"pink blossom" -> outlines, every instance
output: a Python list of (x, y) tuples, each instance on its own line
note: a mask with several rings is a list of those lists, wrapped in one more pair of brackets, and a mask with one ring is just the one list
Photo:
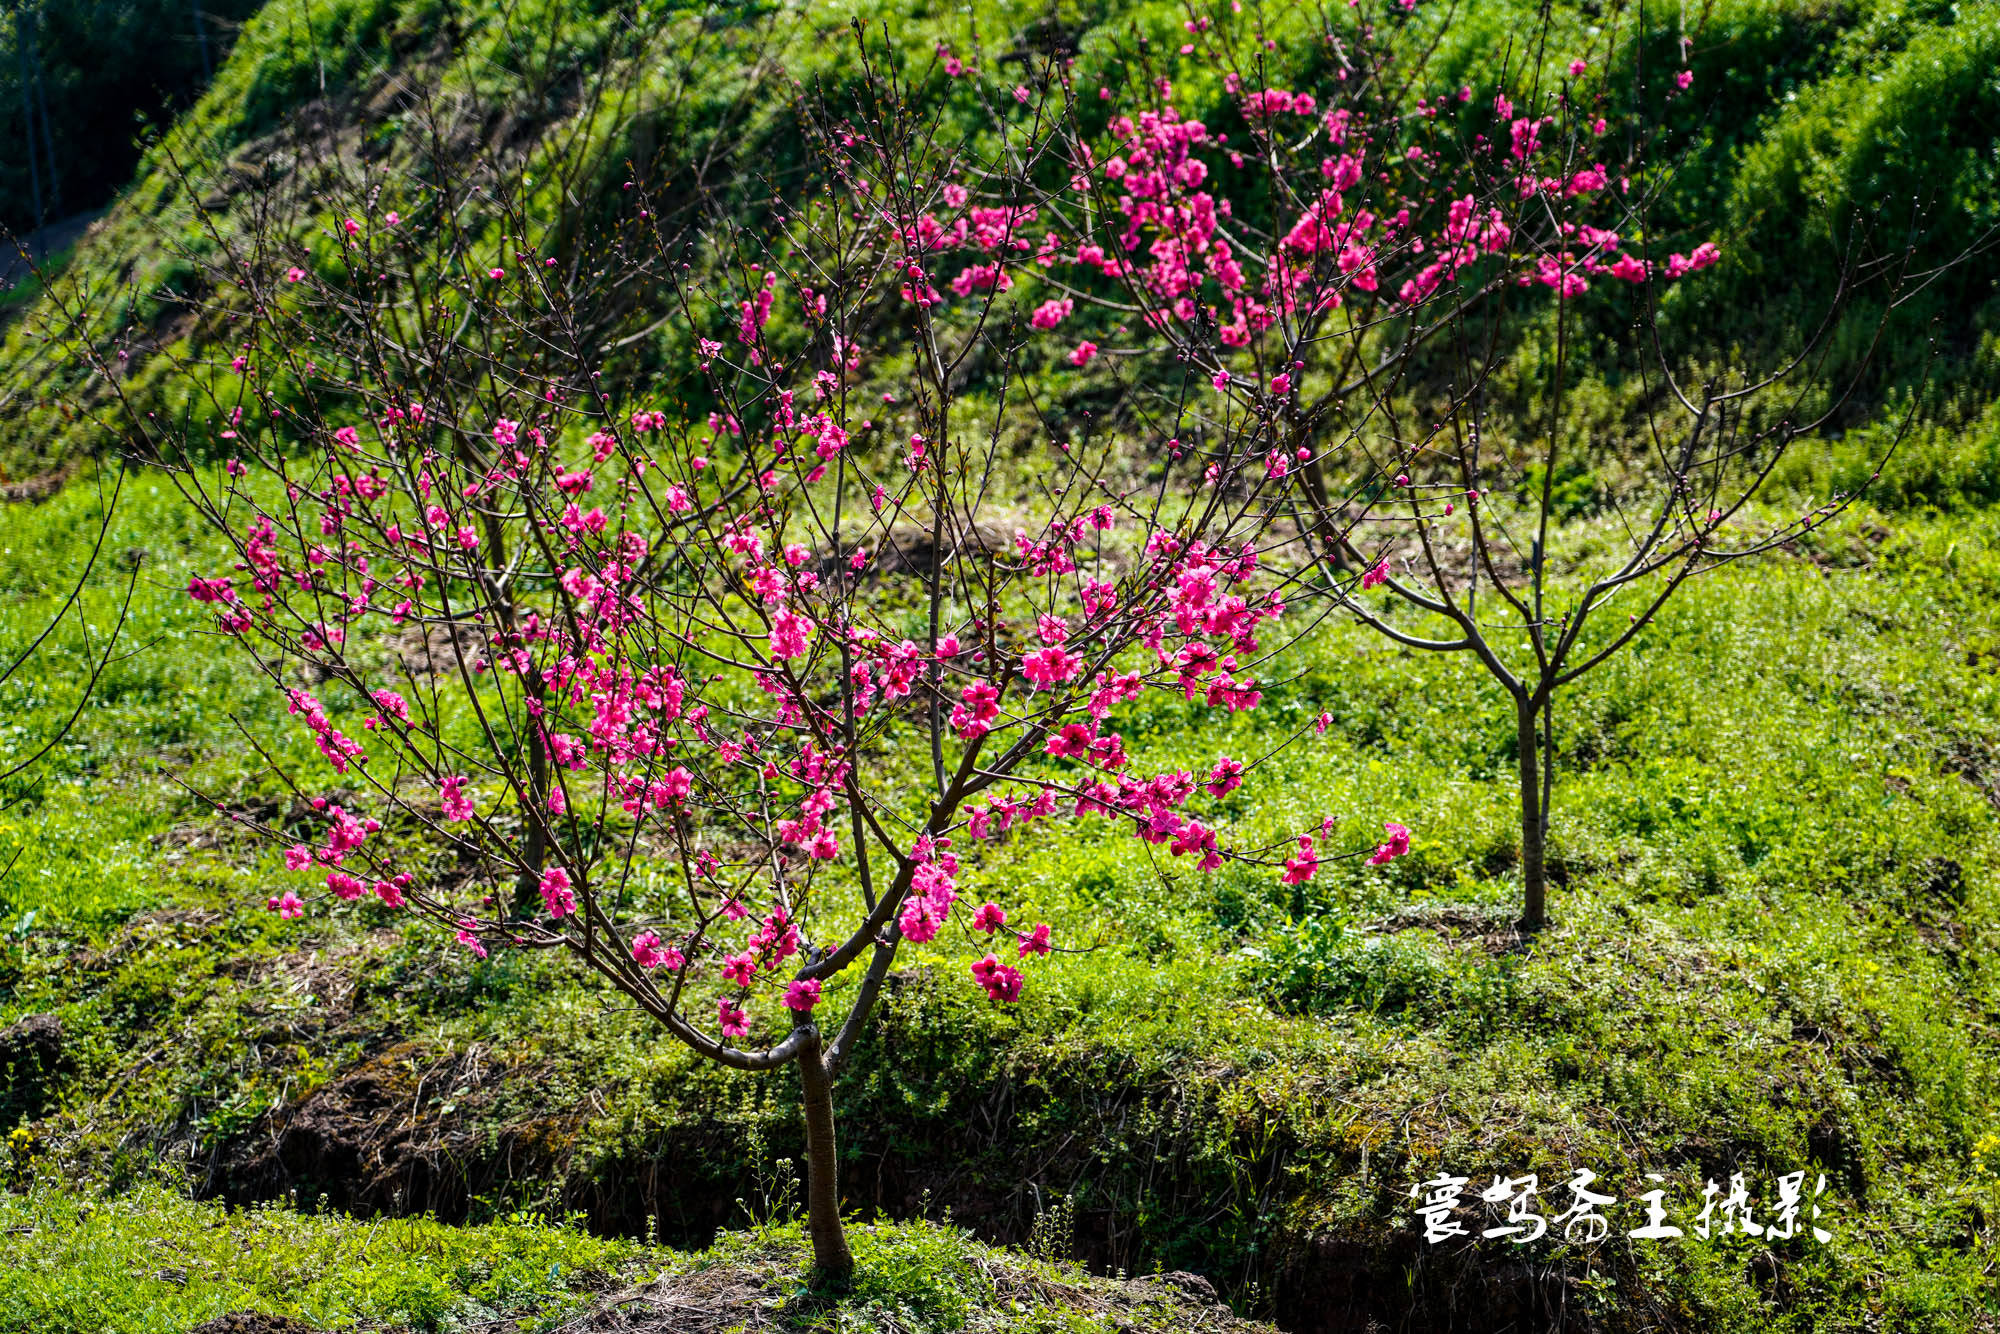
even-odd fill
[(1647, 266), (1644, 261), (1629, 255), (1619, 255), (1605, 268), (1611, 276), (1630, 282), (1639, 283), (1645, 282), (1647, 275)]
[(747, 1010), (729, 998), (718, 999), (718, 1026), (723, 1036), (731, 1038), (740, 1038), (746, 1035), (749, 1029)]
[(1693, 72), (1685, 69), (1676, 73), (1674, 77), (1676, 87), (1681, 90), (1685, 90), (1690, 87), (1693, 81)]
[(1051, 949), (1050, 941), (1051, 929), (1046, 923), (1037, 923), (1031, 932), (1018, 937), (1018, 957), (1026, 957), (1031, 954), (1040, 955), (1047, 955)]
[(471, 918), (459, 919), (455, 940), (481, 959), (488, 957), (488, 951), (476, 935), (477, 921)]
[(969, 296), (976, 291), (993, 291), (1004, 292), (1010, 290), (1013, 284), (1012, 278), (997, 264), (982, 264), (968, 267), (952, 280), (950, 286), (954, 293), (962, 297)]
[(575, 912), (575, 898), (571, 886), (571, 880), (566, 870), (560, 866), (549, 868), (541, 877), (539, 886), (540, 892), (550, 915), (558, 919)]
[(773, 617), (773, 627), (770, 633), (770, 651), (773, 658), (783, 661), (797, 657), (805, 652), (812, 630), (812, 622), (805, 616), (789, 610), (781, 610)]
[(272, 897), (267, 900), (267, 908), (278, 913), (281, 918), (292, 919), (303, 915), (305, 908), (303, 901), (292, 890), (286, 890), (282, 895)]
[(1287, 860), (1281, 879), (1282, 883), (1289, 885), (1304, 883), (1313, 879), (1319, 864), (1311, 836), (1303, 836), (1298, 840), (1299, 850), (1297, 855)]
[(1023, 656), (1022, 675), (1037, 689), (1053, 688), (1072, 679), (1082, 667), (1082, 659), (1056, 646), (1049, 646)]
[(993, 1002), (1013, 1003), (1019, 999), (1022, 986), (1022, 976), (1018, 969), (1001, 963), (994, 954), (988, 953), (985, 957), (971, 966), (971, 973)]
[(239, 598), (231, 586), (231, 580), (226, 577), (207, 579), (196, 576), (189, 579), (188, 590), (190, 598), (198, 602), (232, 604)]
[(747, 989), (751, 984), (757, 969), (755, 961), (747, 951), (727, 958), (721, 970), (721, 975), (725, 980)]
[(1081, 367), (1085, 366), (1097, 355), (1098, 349), (1097, 345), (1088, 341), (1082, 341), (1068, 355), (1067, 360), (1074, 366)]
[(462, 790), (468, 779), (458, 774), (442, 779), (440, 790), (441, 807), (444, 818), (449, 821), (461, 821), (473, 818), (475, 811), (474, 803)]
[(1389, 575), (1389, 563), (1386, 557), (1380, 560), (1363, 575), (1361, 585), (1364, 590), (1373, 588), (1385, 583)]
[(1054, 329), (1073, 312), (1074, 300), (1066, 297), (1047, 300), (1037, 307), (1030, 317), (1030, 323), (1032, 327), (1043, 330)]
[(987, 681), (976, 681), (962, 689), (962, 703), (954, 706), (950, 718), (955, 734), (963, 740), (974, 740), (986, 734), (992, 722), (998, 718), (999, 690)]
[(330, 819), (332, 823), (326, 832), (326, 851), (323, 855), (328, 866), (340, 866), (340, 860), (350, 852), (355, 852), (383, 825), (375, 820), (365, 820), (349, 814), (339, 806), (334, 806)]
[(684, 957), (678, 949), (665, 945), (656, 932), (648, 931), (636, 934), (631, 943), (631, 952), (634, 960), (641, 968), (649, 970), (663, 966), (670, 971), (677, 971), (684, 964)]
[(291, 266), (286, 273), (286, 280), (290, 283), (296, 284), (306, 278), (306, 270), (297, 266)]
[(1704, 242), (1686, 257), (1679, 253), (1670, 254), (1665, 269), (1668, 279), (1675, 279), (1717, 263), (1720, 257), (1719, 249), (1712, 243)]
[(990, 934), (1004, 925), (1006, 918), (1004, 910), (994, 903), (989, 901), (981, 906), (975, 913), (971, 924), (975, 930)]
[(1205, 789), (1213, 796), (1219, 798), (1227, 795), (1241, 785), (1245, 766), (1242, 762), (1225, 756), (1219, 759), (1211, 772)]
[(788, 1008), (802, 1014), (810, 1013), (819, 1001), (822, 984), (818, 979), (793, 980), (788, 986), (782, 1002)]
[(1382, 865), (1407, 853), (1410, 846), (1410, 830), (1401, 824), (1384, 821), (1384, 828), (1387, 838), (1368, 859), (1368, 865)]
[(898, 927), (904, 937), (915, 943), (922, 944), (936, 938), (945, 920), (945, 912), (929, 895), (914, 894), (905, 902), (898, 919)]

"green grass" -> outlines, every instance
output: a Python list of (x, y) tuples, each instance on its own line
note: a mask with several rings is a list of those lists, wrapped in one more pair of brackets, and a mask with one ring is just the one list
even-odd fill
[(145, 1188), (105, 1202), (39, 1186), (0, 1200), (0, 1266), (10, 1277), (0, 1296), (0, 1330), (25, 1334), (177, 1334), (226, 1312), (256, 1311), (296, 1318), (329, 1330), (388, 1324), (423, 1331), (457, 1329), (502, 1315), (531, 1315), (524, 1329), (548, 1329), (583, 1305), (593, 1293), (649, 1263), (657, 1272), (661, 1257), (634, 1243), (595, 1238), (568, 1226), (520, 1215), (474, 1229), (449, 1227), (419, 1218), (367, 1221), (273, 1205), (241, 1210), (195, 1204), (158, 1188)]

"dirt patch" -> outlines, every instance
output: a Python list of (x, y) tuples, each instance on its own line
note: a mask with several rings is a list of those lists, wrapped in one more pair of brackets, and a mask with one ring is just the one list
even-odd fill
[(385, 642), (405, 672), (414, 679), (456, 675), (462, 663), (477, 663), (485, 659), (488, 634), (474, 625), (431, 622), (413, 622), (394, 634), (385, 637)]
[(225, 1314), (194, 1328), (190, 1334), (321, 1334), (317, 1328), (293, 1318), (257, 1312), (244, 1311)]
[(20, 1119), (37, 1117), (52, 1103), (59, 1080), (71, 1069), (61, 1019), (52, 1014), (28, 1014), (0, 1032), (0, 1128)]
[[(1600, 1255), (1597, 1266), (1539, 1261), (1539, 1257), (1503, 1255), (1473, 1244), (1454, 1249), (1425, 1246), (1413, 1230), (1361, 1235), (1331, 1234), (1285, 1242), (1276, 1315), (1279, 1327), (1297, 1334), (1329, 1334), (1366, 1331), (1375, 1334), (1606, 1334), (1615, 1329), (1688, 1330), (1691, 1326), (1654, 1300), (1624, 1259)], [(1601, 1280), (1609, 1270), (1629, 1305), (1609, 1324), (1591, 1300), (1587, 1280)]]
[(1517, 952), (1525, 947), (1525, 939), (1519, 929), (1517, 911), (1507, 908), (1492, 908), (1473, 905), (1441, 903), (1408, 905), (1375, 922), (1360, 928), (1364, 933), (1388, 935), (1410, 930), (1429, 931), (1446, 944), (1458, 946), (1474, 945), (1493, 956)]
[(0, 502), (38, 504), (56, 495), (75, 472), (76, 464), (70, 463), (52, 471), (24, 479), (0, 482)]
[(219, 1153), (205, 1193), (239, 1203), (294, 1195), (358, 1213), (432, 1213), (445, 1222), (463, 1222), (474, 1200), (509, 1187), (561, 1179), (572, 1141), (584, 1118), (581, 1110), (548, 1109), (526, 1116), (509, 1103), (531, 1101), (540, 1082), (537, 1070), (522, 1066), (497, 1067), (486, 1049), (476, 1046), (446, 1058), (407, 1042), (370, 1058), (299, 1100), (273, 1112)]
[[(1284, 1165), (1305, 1150), (1281, 1123), (1219, 1125), (1213, 1100), (1232, 1078), (1228, 1069), (1183, 1070), (1181, 1080), (1150, 1080), (1107, 1068), (1072, 1073), (1087, 1089), (1021, 1083), (1003, 1071), (937, 1120), (869, 1104), (865, 1089), (850, 1088), (844, 1207), (859, 1219), (948, 1218), (990, 1246), (1027, 1244), (1048, 1201), (1074, 1198), (1073, 1221), (1060, 1253), (1081, 1262), (1078, 1279), (1160, 1265), (1203, 1268), (1233, 1297), (1250, 1298), (1293, 1334), (1363, 1331), (1689, 1331), (1673, 1311), (1608, 1324), (1586, 1289), (1593, 1273), (1616, 1273), (1635, 1310), (1650, 1300), (1651, 1284), (1616, 1253), (1556, 1259), (1475, 1247), (1461, 1254), (1422, 1245), (1406, 1226), (1312, 1230), (1273, 1220), (1260, 1227), (1224, 1222), (1280, 1188)], [(584, 1148), (602, 1096), (573, 1083), (561, 1100), (549, 1092), (567, 1081), (542, 1058), (509, 1058), (476, 1048), (449, 1055), (406, 1042), (369, 1057), (224, 1145), (204, 1193), (239, 1203), (291, 1196), (362, 1214), (427, 1213), (456, 1224), (515, 1202), (561, 1213), (576, 1209), (598, 1234), (647, 1235), (678, 1249), (700, 1249), (746, 1222), (741, 1201), (757, 1194), (743, 1146), (744, 1115), (684, 1116), (610, 1150)], [(800, 1266), (772, 1258), (769, 1274), (739, 1269), (674, 1276), (598, 1304), (567, 1327), (579, 1334), (776, 1328), (810, 1314), (793, 1308)], [(1129, 1330), (1264, 1328), (1186, 1314), (1212, 1287), (1186, 1274), (1118, 1288), (1119, 1297), (1171, 1304), (1163, 1323), (1124, 1322)], [(918, 1101), (960, 1080), (954, 1067), (927, 1068), (891, 1004), (885, 1042)], [(757, 1119), (774, 1156), (794, 1152), (797, 1131), (784, 1114), (795, 1094), (778, 1076)], [(1004, 1265), (993, 1286), (1033, 1305), (1044, 1271)], [(1050, 1100), (1077, 1110), (1055, 1135), (1026, 1130), (1021, 1119), (1046, 1114)], [(1200, 1232), (1165, 1238), (1146, 1218), (1209, 1219)], [(1217, 1142), (1190, 1126), (1232, 1137), (1229, 1174), (1216, 1175)], [(1387, 1221), (1407, 1213), (1401, 1199), (1384, 1192), (1374, 1212)], [(1463, 942), (1484, 939), (1473, 923), (1438, 922)], [(1093, 1302), (1114, 1290), (1090, 1286)]]

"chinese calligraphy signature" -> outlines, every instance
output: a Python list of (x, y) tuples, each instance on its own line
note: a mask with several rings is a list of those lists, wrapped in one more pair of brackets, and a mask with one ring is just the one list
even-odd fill
[[(1577, 1169), (1557, 1190), (1568, 1191), (1567, 1207), (1551, 1215), (1541, 1201), (1542, 1190), (1537, 1175), (1498, 1176), (1469, 1203), (1463, 1197), (1472, 1180), (1445, 1172), (1409, 1188), (1417, 1220), (1429, 1245), (1468, 1236), (1526, 1244), (1553, 1233), (1570, 1242), (1588, 1244), (1603, 1241), (1613, 1229), (1605, 1210), (1618, 1203), (1617, 1197), (1591, 1188), (1600, 1178), (1590, 1169)], [(1800, 1171), (1776, 1177), (1776, 1200), (1767, 1206), (1753, 1199), (1744, 1173), (1733, 1173), (1726, 1191), (1713, 1180), (1706, 1180), (1700, 1209), (1685, 1229), (1669, 1221), (1664, 1176), (1648, 1172), (1645, 1179), (1656, 1187), (1640, 1193), (1632, 1203), (1644, 1205), (1645, 1220), (1624, 1233), (1631, 1238), (1650, 1241), (1682, 1238), (1691, 1231), (1698, 1239), (1735, 1235), (1779, 1241), (1805, 1235), (1824, 1245), (1832, 1235), (1818, 1224), (1827, 1177), (1818, 1175), (1810, 1201), (1803, 1195), (1807, 1173)], [(1475, 1224), (1482, 1211), (1492, 1225), (1476, 1230), (1467, 1226), (1467, 1214)]]

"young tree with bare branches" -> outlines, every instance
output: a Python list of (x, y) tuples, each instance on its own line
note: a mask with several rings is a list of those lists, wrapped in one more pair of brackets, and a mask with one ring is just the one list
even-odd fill
[[(1665, 345), (1658, 312), (1666, 290), (1717, 263), (1718, 244), (1695, 237), (1672, 249), (1653, 221), (1673, 166), (1660, 126), (1665, 103), (1688, 94), (1692, 75), (1679, 69), (1650, 85), (1642, 47), (1612, 40), (1558, 59), (1546, 24), (1490, 88), (1428, 86), (1430, 71), (1369, 43), (1367, 22), (1323, 34), (1337, 61), (1335, 91), (1315, 94), (1265, 86), (1259, 47), (1231, 39), (1230, 20), (1190, 19), (1184, 51), (1220, 70), (1241, 116), (1225, 129), (1177, 113), (1171, 79), (1155, 64), (1135, 86), (1143, 106), (1091, 136), (1072, 101), (1071, 179), (1048, 192), (1059, 308), (1111, 311), (1161, 336), (1129, 353), (1169, 360), (1164, 379), (1207, 379), (1213, 398), (1174, 401), (1167, 431), (1182, 438), (1274, 402), (1271, 465), (1302, 471), (1291, 520), (1323, 560), (1323, 593), (1345, 614), (1406, 649), (1471, 654), (1503, 689), (1514, 711), (1525, 928), (1547, 920), (1546, 846), (1557, 754), (1549, 717), (1558, 693), (1632, 642), (1690, 577), (1785, 544), (1853, 501), (1842, 494), (1769, 518), (1754, 503), (1788, 449), (1830, 422), (1868, 372), (1872, 343), (1829, 384), (1828, 340), (1860, 288), (1878, 304), (1877, 342), (1897, 306), (1944, 271), (1917, 269), (1910, 239), (1871, 254), (1859, 246), (1825, 320), (1772, 366), (1729, 365), (1730, 349)], [(1569, 403), (1579, 322), (1625, 317), (1639, 390), (1624, 448), (1581, 437)], [(1541, 363), (1525, 394), (1493, 388), (1525, 346)], [(1613, 88), (1600, 70), (1625, 69), (1635, 86)], [(1580, 505), (1568, 484), (1582, 480), (1594, 499)], [(1595, 506), (1610, 525), (1573, 521)], [(1688, 364), (1715, 367), (1689, 381)], [(1604, 108), (1629, 108), (1613, 126)], [(1607, 627), (1613, 605), (1630, 613)]]

